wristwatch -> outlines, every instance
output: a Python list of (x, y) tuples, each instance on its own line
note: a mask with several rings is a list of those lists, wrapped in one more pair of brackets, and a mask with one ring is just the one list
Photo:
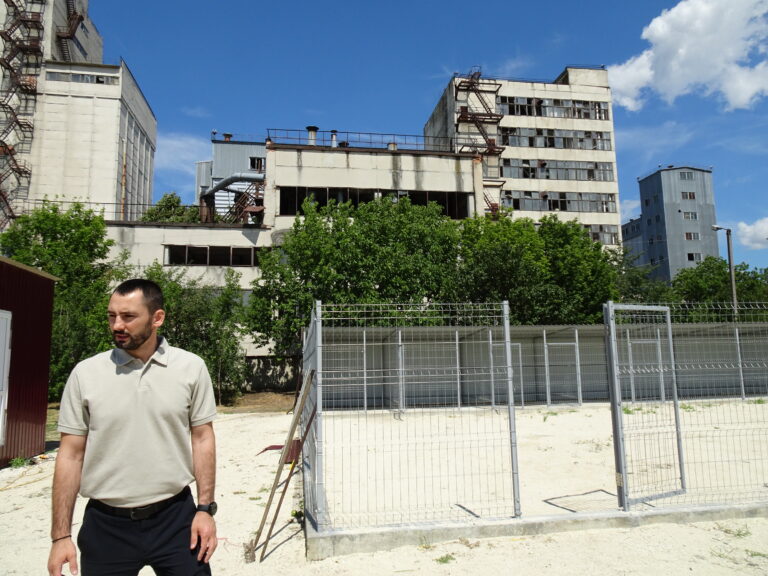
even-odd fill
[(216, 502), (212, 501), (207, 505), (197, 505), (197, 511), (205, 512), (213, 516), (216, 514), (218, 507)]

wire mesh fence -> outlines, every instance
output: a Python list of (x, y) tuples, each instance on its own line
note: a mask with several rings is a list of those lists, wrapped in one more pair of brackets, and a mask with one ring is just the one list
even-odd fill
[[(520, 517), (520, 485), (536, 471), (518, 469), (516, 406), (613, 400), (613, 436), (619, 505), (625, 509), (695, 505), (768, 502), (768, 318), (766, 305), (742, 305), (737, 314), (728, 306), (607, 306), (606, 326), (509, 327), (504, 304), (460, 304), (336, 306), (317, 304), (305, 337), (304, 368), (317, 370), (301, 420), (307, 437), (303, 462), (306, 517), (320, 531)], [(612, 474), (598, 492), (608, 495)], [(551, 471), (567, 469), (553, 460)]]
[(520, 513), (516, 479), (512, 357), (505, 304), (478, 304), (330, 306), (317, 304), (305, 341), (305, 369), (313, 367), (318, 371), (305, 413), (315, 410), (314, 426), (305, 445), (305, 514), (318, 530), (395, 525), (462, 519), (510, 517)]
[(768, 502), (768, 328), (765, 305), (742, 305), (736, 314), (730, 305), (659, 307), (622, 306), (609, 303), (606, 307), (606, 320), (609, 325), (609, 362), (613, 371), (614, 444), (621, 505), (626, 509), (639, 505), (643, 507)]

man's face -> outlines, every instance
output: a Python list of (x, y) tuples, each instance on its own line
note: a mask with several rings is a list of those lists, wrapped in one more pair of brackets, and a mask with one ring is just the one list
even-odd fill
[(140, 350), (154, 335), (161, 324), (164, 316), (162, 310), (158, 310), (154, 314), (150, 313), (144, 301), (142, 292), (138, 290), (126, 295), (115, 294), (111, 295), (108, 311), (109, 324), (116, 347), (123, 349), (129, 352)]

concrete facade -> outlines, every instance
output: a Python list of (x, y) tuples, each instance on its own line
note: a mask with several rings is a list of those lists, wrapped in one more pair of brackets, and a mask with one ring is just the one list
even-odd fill
[(96, 210), (102, 210), (108, 219), (133, 220), (152, 202), (153, 161), (157, 135), (156, 118), (126, 64), (103, 65), (103, 39), (88, 15), (87, 0), (15, 0), (0, 7), (2, 22), (2, 119), (4, 128), (1, 145), (2, 180), (0, 186), (0, 229), (15, 216), (35, 208), (45, 199), (66, 204), (73, 201), (83, 202)]
[(557, 214), (561, 219), (578, 220), (588, 228), (593, 238), (611, 247), (620, 244), (620, 221), (611, 94), (606, 70), (568, 67), (553, 83), (480, 78), (479, 73), (454, 77), (449, 83), (424, 128), (425, 141), (437, 147), (449, 147), (456, 150), (473, 150), (483, 155), (484, 196), (487, 211), (500, 205), (512, 209), (512, 217), (526, 217), (538, 220), (549, 214)]
[(717, 233), (711, 229), (716, 223), (714, 195), (712, 183), (712, 170), (685, 166), (668, 166), (639, 179), (641, 216), (626, 223), (622, 227), (625, 248), (629, 251), (630, 257), (635, 257), (634, 266), (652, 266), (651, 277), (669, 282), (683, 269), (694, 267), (708, 256), (719, 257)]
[(35, 133), (29, 158), (32, 165), (41, 167), (34, 172), (24, 209), (32, 208), (43, 199), (70, 201), (79, 200), (104, 210), (106, 219), (136, 220), (152, 202), (152, 183), (154, 154), (156, 146), (156, 119), (125, 62), (118, 66), (48, 62), (39, 81), (39, 93), (35, 117)]

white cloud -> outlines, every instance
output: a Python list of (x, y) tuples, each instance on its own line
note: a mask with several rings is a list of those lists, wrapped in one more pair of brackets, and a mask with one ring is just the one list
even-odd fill
[(640, 200), (634, 199), (623, 199), (620, 203), (620, 208), (621, 220), (625, 222), (633, 218), (639, 217), (641, 213), (640, 208), (641, 204)]
[(208, 139), (188, 134), (178, 133), (161, 133), (158, 136), (155, 158), (155, 171), (166, 171), (181, 172), (194, 178), (196, 170), (196, 162), (211, 158), (211, 143)]
[(751, 224), (743, 222), (737, 223), (736, 234), (737, 238), (740, 243), (750, 249), (764, 249), (768, 248), (768, 218), (763, 218), (756, 221)]
[(694, 138), (695, 132), (689, 126), (672, 121), (668, 121), (660, 125), (645, 126), (635, 128), (616, 130), (615, 136), (616, 140), (616, 148), (623, 153), (631, 152), (645, 163), (654, 161), (667, 163), (669, 158), (675, 150), (682, 148)]
[(193, 107), (182, 107), (181, 111), (184, 115), (195, 118), (206, 118), (212, 116), (205, 108), (198, 106)]
[(504, 78), (514, 77), (530, 66), (530, 61), (522, 57), (515, 57), (506, 60), (491, 70), (489, 76)]
[(768, 0), (683, 0), (671, 9), (665, 10), (643, 30), (642, 36), (652, 47), (620, 64), (609, 67), (610, 80), (616, 103), (630, 110), (639, 110), (650, 93), (655, 92), (670, 104), (679, 96), (696, 92), (717, 96), (723, 100), (727, 109), (747, 108), (768, 94)]

